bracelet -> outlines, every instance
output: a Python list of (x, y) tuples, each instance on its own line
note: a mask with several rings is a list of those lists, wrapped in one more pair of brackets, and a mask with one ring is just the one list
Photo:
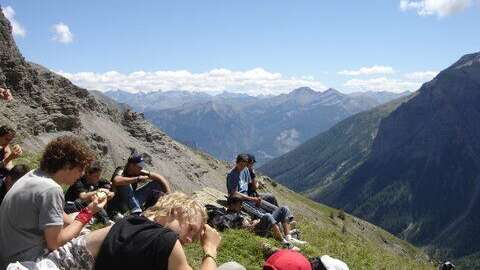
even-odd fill
[(83, 224), (85, 225), (85, 224), (89, 223), (89, 222), (93, 216), (93, 212), (87, 208), (83, 208), (75, 218), (75, 220), (79, 221)]
[(206, 259), (207, 258), (211, 258), (215, 263), (216, 265), (217, 263), (216, 258), (212, 255), (208, 253), (205, 253), (203, 257), (202, 261)]

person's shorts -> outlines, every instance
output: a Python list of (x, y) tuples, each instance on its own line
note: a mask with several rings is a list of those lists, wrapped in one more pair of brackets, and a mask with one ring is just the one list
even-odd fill
[(82, 235), (72, 240), (55, 250), (46, 255), (45, 258), (49, 259), (55, 263), (59, 269), (80, 270), (80, 269), (87, 270), (93, 269), (95, 260), (86, 247), (86, 235)]

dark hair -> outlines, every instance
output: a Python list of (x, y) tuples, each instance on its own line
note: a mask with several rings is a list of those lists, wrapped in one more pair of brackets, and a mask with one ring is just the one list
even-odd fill
[(308, 259), (312, 267), (312, 270), (327, 270), (322, 261), (321, 262), (321, 257), (313, 257)]
[(249, 156), (246, 154), (239, 154), (236, 159), (236, 163), (243, 162), (249, 162)]
[(248, 162), (251, 163), (256, 163), (256, 159), (254, 155), (252, 154), (247, 154), (248, 158)]
[(10, 171), (9, 169), (8, 176), (12, 177), (11, 178), (11, 181), (14, 182), (16, 181), (25, 175), (30, 169), (27, 165), (21, 164), (17, 165), (15, 165)]
[(72, 136), (61, 136), (51, 141), (46, 147), (43, 153), (40, 163), (40, 169), (45, 172), (53, 174), (62, 169), (71, 169), (75, 167), (86, 168), (91, 162), (95, 160), (95, 155), (84, 142), (79, 139)]
[(7, 135), (11, 135), (15, 136), (16, 134), (15, 130), (12, 128), (6, 125), (2, 125), (4, 126), (0, 126), (0, 137)]
[(88, 167), (86, 170), (87, 174), (99, 173), (102, 172), (103, 168), (103, 167), (99, 161), (93, 161)]

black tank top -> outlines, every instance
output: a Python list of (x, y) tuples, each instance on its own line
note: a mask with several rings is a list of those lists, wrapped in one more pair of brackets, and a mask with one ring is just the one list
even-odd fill
[(168, 259), (178, 238), (177, 234), (171, 230), (144, 217), (132, 216), (128, 216), (115, 224), (111, 229), (103, 242), (96, 260), (95, 267), (96, 270), (108, 270), (113, 269), (118, 270), (122, 269), (163, 270), (168, 270)]

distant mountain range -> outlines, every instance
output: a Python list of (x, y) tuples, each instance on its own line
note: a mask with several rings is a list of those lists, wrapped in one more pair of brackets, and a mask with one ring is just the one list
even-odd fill
[(409, 94), (409, 92), (402, 93), (378, 92), (355, 93), (351, 95), (343, 94), (333, 88), (322, 92), (315, 91), (306, 87), (296, 89), (289, 93), (276, 96), (255, 96), (225, 92), (214, 96), (205, 93), (182, 91), (162, 91), (146, 93), (130, 93), (123, 91), (109, 91), (104, 94), (118, 102), (127, 104), (137, 111), (143, 112), (146, 118), (176, 139), (188, 145), (205, 151), (220, 159), (232, 160), (238, 152), (249, 152), (255, 154), (260, 164), (287, 152), (291, 150), (320, 132), (324, 131), (345, 118), (359, 112), (372, 108), (390, 100)]
[(327, 131), (313, 138), (292, 151), (265, 164), (260, 170), (297, 191), (301, 191), (318, 201), (342, 208), (381, 226), (415, 244), (427, 247), (436, 255), (457, 258), (467, 256), (469, 261), (480, 259), (480, 69), (480, 53), (466, 55), (410, 96), (401, 98), (379, 107), (353, 116), (339, 123)]

